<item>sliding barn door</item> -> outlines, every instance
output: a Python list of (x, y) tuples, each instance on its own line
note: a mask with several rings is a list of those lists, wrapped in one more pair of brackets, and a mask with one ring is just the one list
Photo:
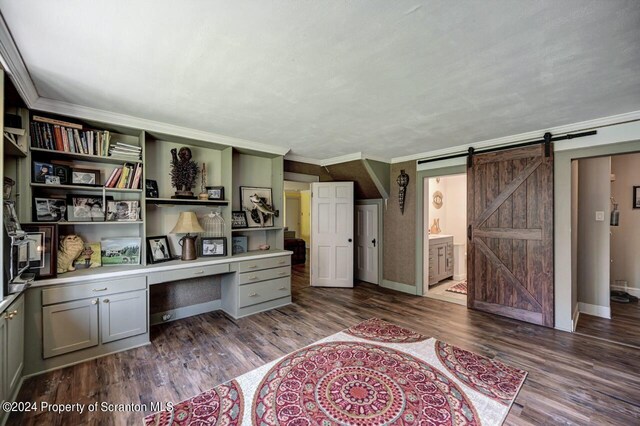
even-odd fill
[(468, 269), (468, 307), (536, 324), (554, 327), (553, 236), (553, 150), (551, 146), (546, 156), (544, 144), (527, 147), (474, 155), (468, 173), (468, 224), (469, 228)]

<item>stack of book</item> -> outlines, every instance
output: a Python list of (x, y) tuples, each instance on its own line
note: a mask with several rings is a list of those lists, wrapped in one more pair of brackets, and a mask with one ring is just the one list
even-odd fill
[(116, 141), (110, 146), (108, 151), (110, 156), (133, 160), (141, 160), (141, 147), (124, 143), (119, 141)]
[(140, 189), (142, 174), (142, 163), (126, 163), (121, 167), (115, 168), (108, 178), (104, 186), (107, 188), (130, 189)]
[(108, 130), (94, 130), (90, 129), (84, 130), (81, 124), (73, 123), (34, 115), (31, 124), (31, 146), (36, 148), (83, 154), (103, 156), (107, 156), (111, 136)]

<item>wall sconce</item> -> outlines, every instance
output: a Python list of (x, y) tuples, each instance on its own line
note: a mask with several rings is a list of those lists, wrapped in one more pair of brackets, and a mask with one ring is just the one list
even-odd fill
[(401, 214), (405, 213), (404, 212), (404, 208), (406, 191), (406, 187), (408, 186), (409, 180), (409, 175), (405, 173), (405, 169), (402, 169), (401, 172), (396, 181), (399, 186), (399, 203)]

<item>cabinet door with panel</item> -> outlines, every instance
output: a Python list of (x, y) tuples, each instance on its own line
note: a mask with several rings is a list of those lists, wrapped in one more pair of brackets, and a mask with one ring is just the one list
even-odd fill
[(24, 363), (24, 327), (25, 323), (24, 304), (24, 295), (22, 295), (6, 310), (7, 355), (7, 372), (6, 377), (8, 388), (7, 397), (10, 397), (13, 391), (20, 381)]
[(42, 307), (43, 317), (43, 357), (47, 358), (82, 349), (98, 345), (98, 298), (92, 298)]
[[(0, 319), (0, 401), (5, 401), (8, 396), (8, 381), (6, 376), (7, 356), (7, 322), (3, 315)], [(1, 421), (1, 415), (0, 418)]]
[(146, 290), (131, 292), (112, 295), (101, 298), (100, 303), (101, 342), (105, 343), (145, 333), (147, 330), (148, 319), (147, 306), (147, 294)]

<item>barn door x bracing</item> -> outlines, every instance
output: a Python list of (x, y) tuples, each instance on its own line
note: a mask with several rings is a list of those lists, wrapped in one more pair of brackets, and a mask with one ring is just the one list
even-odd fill
[(473, 155), (468, 172), (468, 234), (469, 239), (468, 258), (468, 307), (550, 327), (554, 326), (553, 275), (553, 149), (544, 145), (533, 146)]

